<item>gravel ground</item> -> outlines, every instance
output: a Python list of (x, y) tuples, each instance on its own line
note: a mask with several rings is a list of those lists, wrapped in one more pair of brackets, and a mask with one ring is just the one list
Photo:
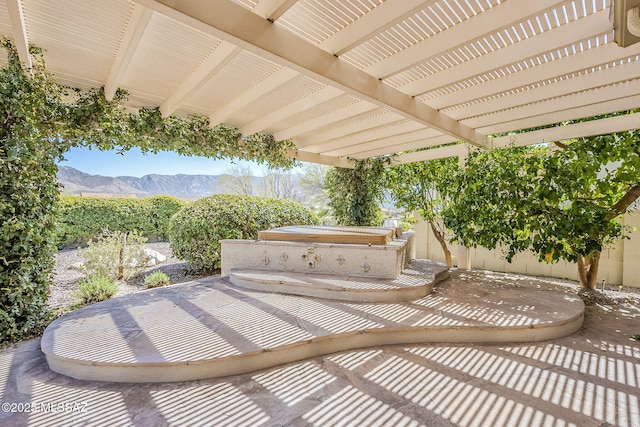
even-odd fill
[[(75, 291), (77, 287), (77, 282), (84, 275), (71, 267), (75, 264), (83, 260), (78, 249), (70, 249), (57, 252), (55, 256), (55, 270), (54, 283), (49, 300), (50, 307), (64, 309), (79, 303), (80, 299), (75, 296)], [(145, 247), (156, 251), (166, 256), (167, 260), (155, 266), (146, 268), (142, 275), (119, 284), (117, 296), (145, 290), (144, 276), (160, 270), (169, 276), (171, 284), (187, 282), (204, 276), (187, 274), (188, 263), (174, 257), (168, 242), (156, 242), (154, 243), (146, 243)]]
[[(573, 281), (549, 278), (539, 278), (521, 275), (496, 273), (496, 280), (511, 280), (515, 282), (530, 281), (533, 285), (541, 280), (563, 288), (569, 288), (580, 294), (586, 305), (605, 305), (628, 304), (640, 308), (640, 289), (611, 287), (604, 290), (600, 289), (595, 293), (579, 292), (579, 286), (577, 282)], [(78, 250), (73, 249), (58, 252), (55, 258), (56, 263), (54, 283), (49, 300), (50, 307), (65, 310), (81, 301), (75, 296), (76, 282), (84, 276), (70, 267), (75, 263), (83, 261)], [(118, 296), (140, 291), (147, 289), (144, 285), (144, 275), (160, 270), (169, 276), (171, 284), (186, 282), (203, 277), (203, 275), (187, 275), (188, 263), (174, 257), (168, 242), (145, 243), (146, 248), (155, 250), (166, 256), (167, 260), (156, 266), (147, 268), (141, 276), (119, 284)]]

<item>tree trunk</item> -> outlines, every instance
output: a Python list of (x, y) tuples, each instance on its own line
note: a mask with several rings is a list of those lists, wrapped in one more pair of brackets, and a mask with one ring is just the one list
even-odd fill
[(587, 290), (595, 290), (600, 257), (601, 253), (598, 251), (592, 256), (583, 257), (579, 255), (578, 260), (578, 274), (581, 288)]
[(445, 257), (445, 262), (448, 268), (452, 268), (453, 266), (452, 258), (451, 253), (447, 245), (445, 238), (444, 233), (438, 230), (433, 221), (429, 221), (432, 231), (437, 240), (441, 246), (443, 250)]

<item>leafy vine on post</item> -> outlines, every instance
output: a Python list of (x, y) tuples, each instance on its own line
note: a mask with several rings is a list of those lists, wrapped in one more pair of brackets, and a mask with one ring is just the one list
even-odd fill
[(325, 184), (329, 199), (329, 204), (333, 211), (338, 224), (348, 226), (381, 226), (383, 219), (380, 204), (383, 199), (383, 176), (385, 166), (389, 164), (389, 158), (372, 158), (368, 159), (355, 160), (355, 167), (351, 169), (335, 167), (328, 170), (325, 179)]
[(433, 234), (443, 250), (447, 267), (453, 267), (452, 255), (448, 246), (446, 235), (447, 230), (444, 221), (443, 212), (450, 203), (451, 194), (450, 193), (454, 177), (459, 169), (457, 156), (442, 159), (391, 166), (385, 170), (385, 185), (389, 190), (397, 206), (402, 208), (409, 212), (418, 212), (423, 219), (429, 224)]
[(253, 135), (242, 138), (237, 129), (224, 125), (210, 126), (208, 119), (200, 116), (162, 118), (158, 109), (144, 109), (131, 114), (123, 105), (127, 93), (118, 90), (113, 101), (106, 101), (103, 88), (85, 91), (63, 87), (47, 72), (41, 49), (31, 47), (33, 69), (24, 71), (14, 46), (7, 38), (0, 43), (7, 52), (8, 60), (0, 69), (0, 290), (0, 342), (20, 339), (44, 326), (50, 317), (47, 307), (48, 291), (52, 276), (55, 248), (55, 206), (59, 195), (56, 162), (63, 159), (64, 153), (71, 147), (83, 145), (126, 151), (139, 146), (143, 152), (174, 151), (187, 156), (196, 155), (214, 158), (231, 157), (253, 160), (277, 168), (290, 168), (297, 163), (286, 154), (294, 146), (291, 140), (275, 141), (271, 135)]

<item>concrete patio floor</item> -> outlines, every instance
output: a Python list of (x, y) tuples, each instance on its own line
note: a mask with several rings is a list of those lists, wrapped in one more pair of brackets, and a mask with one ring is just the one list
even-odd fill
[[(0, 425), (17, 426), (97, 425), (122, 426), (206, 425), (257, 426), (325, 426), (334, 425), (357, 426), (444, 426), (451, 425), (474, 426), (563, 426), (640, 425), (640, 344), (629, 337), (640, 332), (640, 311), (634, 306), (587, 306), (583, 328), (571, 335), (542, 342), (483, 344), (416, 344), (370, 347), (311, 358), (277, 367), (215, 379), (170, 383), (136, 384), (76, 380), (50, 371), (37, 339), (22, 343), (16, 348), (0, 350), (0, 389), (4, 406), (0, 412)], [(572, 295), (571, 290), (548, 281), (520, 276), (479, 272), (454, 271), (448, 281), (433, 288), (437, 295), (471, 288), (508, 290), (555, 291), (555, 296)], [(90, 349), (93, 343), (88, 339), (85, 346)]]

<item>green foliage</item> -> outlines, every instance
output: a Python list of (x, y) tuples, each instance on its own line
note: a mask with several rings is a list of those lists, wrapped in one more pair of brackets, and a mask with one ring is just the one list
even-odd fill
[(184, 206), (186, 202), (170, 196), (159, 196), (141, 199), (119, 198), (97, 198), (73, 196), (61, 196), (58, 203), (57, 212), (57, 243), (59, 248), (85, 243), (92, 238), (98, 235), (106, 228), (113, 231), (136, 231), (145, 236), (155, 235), (167, 237), (169, 218)]
[(329, 167), (318, 164), (306, 164), (302, 171), (298, 176), (298, 184), (303, 190), (306, 196), (307, 200), (306, 204), (324, 221), (329, 219), (330, 211), (329, 202), (329, 198), (327, 194), (325, 180), (326, 174)]
[(444, 212), (446, 225), (454, 231), (457, 241), (468, 247), (482, 246), (493, 250), (498, 244), (507, 246), (506, 258), (509, 262), (516, 253), (528, 249), (530, 245), (531, 230), (527, 222), (530, 212), (525, 199), (530, 197), (533, 192), (544, 157), (549, 154), (549, 149), (524, 147), (499, 150), (476, 152), (470, 156), (452, 192), (452, 202)]
[(147, 239), (142, 237), (136, 232), (110, 232), (106, 229), (104, 233), (97, 241), (89, 241), (88, 247), (81, 251), (81, 255), (84, 260), (83, 265), (77, 269), (90, 276), (103, 276), (113, 280), (124, 280), (139, 275), (145, 268), (149, 258), (144, 251), (143, 246)]
[(418, 212), (424, 220), (441, 220), (443, 210), (447, 204), (455, 176), (459, 169), (456, 157), (447, 158), (421, 162), (410, 163), (392, 166), (385, 169), (384, 180), (385, 186), (389, 191), (397, 207), (403, 208), (407, 212)]
[(16, 52), (12, 50), (9, 42), (5, 40), (1, 44), (9, 50), (8, 62), (0, 69), (0, 296), (0, 341), (15, 341), (25, 336), (51, 317), (47, 307), (48, 290), (52, 275), (55, 234), (55, 215), (54, 208), (58, 193), (55, 162), (60, 159), (67, 146), (59, 142), (61, 135), (74, 133), (78, 128), (64, 129), (60, 124), (68, 120), (69, 113), (62, 107), (62, 91), (43, 70), (43, 63), (36, 59), (32, 78), (23, 72)]
[(615, 240), (627, 235), (618, 218), (640, 197), (640, 131), (630, 131), (616, 134), (577, 139), (568, 144), (561, 144), (562, 150), (551, 150), (545, 147), (514, 148), (477, 153), (470, 157), (455, 189), (455, 202), (445, 213), (447, 224), (455, 233), (458, 241), (466, 246), (480, 245), (490, 249), (502, 244), (506, 249), (506, 257), (509, 261), (516, 253), (530, 249), (543, 261), (554, 262), (562, 259), (578, 263), (580, 281), (584, 288), (594, 288), (600, 251)]
[(272, 135), (266, 135), (254, 134), (244, 138), (237, 129), (223, 123), (212, 127), (207, 117), (201, 116), (178, 117), (174, 116), (163, 118), (158, 108), (151, 109), (142, 108), (135, 114), (130, 114), (124, 124), (124, 130), (115, 144), (111, 146), (103, 145), (99, 148), (106, 149), (119, 148), (125, 151), (138, 146), (143, 153), (148, 152), (172, 151), (185, 156), (202, 156), (212, 158), (235, 158), (249, 160), (275, 168), (291, 169), (297, 162), (288, 156), (288, 149), (296, 148), (292, 140), (276, 141)]
[(78, 288), (76, 291), (76, 296), (80, 298), (83, 304), (91, 304), (109, 299), (116, 294), (118, 289), (116, 284), (113, 279), (107, 277), (99, 274), (95, 274), (82, 279), (79, 283)]
[(318, 219), (309, 209), (298, 203), (282, 199), (274, 199), (235, 195), (215, 195), (197, 201), (185, 207), (171, 218), (169, 229), (171, 248), (175, 256), (188, 262), (192, 269), (199, 271), (220, 269), (220, 239), (257, 239), (258, 231), (288, 225), (307, 225), (318, 224)]
[(157, 271), (146, 276), (145, 275), (144, 283), (147, 288), (155, 288), (170, 284), (170, 280), (169, 276), (164, 273), (165, 272)]
[(447, 265), (452, 268), (452, 258), (445, 238), (447, 229), (444, 223), (443, 213), (449, 204), (453, 185), (455, 177), (459, 170), (457, 158), (452, 157), (441, 159), (397, 165), (385, 169), (384, 179), (385, 185), (397, 206), (410, 213), (417, 211), (423, 219), (429, 223), (434, 235), (442, 247)]
[(338, 224), (348, 226), (381, 226), (383, 219), (380, 204), (383, 199), (383, 177), (385, 165), (389, 163), (389, 159), (385, 158), (355, 160), (355, 169), (333, 168), (328, 171), (325, 178), (326, 189), (329, 197), (329, 204), (333, 211)]

